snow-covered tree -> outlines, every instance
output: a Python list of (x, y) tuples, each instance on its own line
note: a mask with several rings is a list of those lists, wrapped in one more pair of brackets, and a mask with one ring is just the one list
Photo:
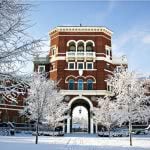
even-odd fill
[(51, 94), (51, 96), (48, 100), (47, 105), (45, 117), (46, 121), (52, 129), (54, 134), (54, 132), (56, 127), (58, 126), (62, 126), (64, 122), (65, 117), (65, 113), (69, 110), (68, 104), (67, 103), (62, 100), (64, 100), (64, 96), (62, 94), (61, 95), (57, 89), (54, 89)]
[(126, 122), (130, 123), (129, 124), (130, 144), (131, 146), (132, 144), (132, 124), (138, 122), (146, 122), (149, 120), (150, 116), (150, 106), (149, 97), (145, 95), (146, 91), (144, 86), (144, 82), (141, 80), (140, 80), (139, 76), (140, 75), (135, 72), (130, 72), (126, 69), (123, 67), (121, 67), (119, 71), (115, 71), (113, 76), (110, 77), (107, 82), (113, 87), (113, 93), (116, 98), (116, 112), (118, 115), (118, 121), (120, 124), (120, 125)]
[(36, 122), (36, 145), (38, 142), (38, 137), (39, 123), (46, 122), (56, 123), (56, 119), (58, 123), (58, 120), (61, 116), (61, 107), (65, 105), (62, 103), (63, 96), (59, 94), (59, 92), (57, 89), (55, 82), (51, 80), (44, 78), (46, 77), (40, 74), (34, 74), (32, 79), (29, 85), (30, 86), (28, 96), (26, 99), (26, 105), (24, 108), (23, 114), (24, 114), (31, 120), (37, 121)]
[[(17, 93), (16, 87), (19, 88), (22, 83), (18, 82), (18, 78), (16, 81), (17, 76), (16, 75), (19, 71), (20, 68), (24, 66), (24, 62), (25, 62), (40, 52), (42, 44), (41, 39), (34, 39), (28, 32), (27, 34), (28, 28), (29, 28), (31, 27), (29, 19), (28, 21), (28, 16), (32, 6), (31, 4), (27, 4), (26, 1), (18, 0), (0, 0), (0, 80), (1, 92), (4, 91), (5, 97), (6, 97), (10, 100), (15, 100), (15, 97), (13, 97), (12, 93), (15, 94)], [(7, 87), (10, 85), (6, 83), (8, 80), (12, 82), (11, 83), (10, 87)]]
[(118, 125), (117, 122), (118, 124), (117, 119), (117, 114), (115, 108), (115, 101), (113, 101), (111, 97), (107, 96), (106, 96), (102, 98), (98, 98), (97, 101), (98, 99), (98, 106), (95, 108), (94, 109), (95, 119), (96, 117), (97, 122), (106, 127), (109, 132), (109, 137), (110, 135), (110, 131), (114, 126)]

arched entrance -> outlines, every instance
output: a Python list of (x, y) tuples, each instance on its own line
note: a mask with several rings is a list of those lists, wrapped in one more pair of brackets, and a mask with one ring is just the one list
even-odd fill
[(72, 132), (78, 133), (76, 132), (81, 132), (85, 133), (88, 132), (89, 128), (88, 126), (89, 124), (89, 119), (88, 110), (83, 106), (79, 106), (75, 107), (72, 111), (72, 115), (71, 119), (72, 123)]
[(92, 133), (93, 133), (93, 115), (92, 117), (93, 106), (92, 102), (86, 97), (82, 96), (76, 96), (78, 97), (74, 97), (69, 103), (70, 109), (70, 113), (68, 114), (67, 125), (67, 133), (71, 133), (74, 132), (73, 123), (73, 113), (75, 109), (79, 106), (84, 107), (87, 111), (87, 131), (85, 132)]

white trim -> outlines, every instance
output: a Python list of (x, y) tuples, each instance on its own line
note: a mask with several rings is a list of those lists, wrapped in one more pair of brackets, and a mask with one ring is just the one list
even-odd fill
[[(77, 62), (77, 70), (84, 70), (84, 62)], [(83, 68), (81, 69), (79, 69), (78, 65), (79, 67), (79, 64), (83, 64)]]
[(96, 57), (96, 60), (99, 61), (99, 60), (107, 62), (112, 63), (112, 60), (106, 57)]
[[(75, 62), (68, 62), (68, 69), (71, 70), (75, 70), (76, 69)], [(70, 64), (74, 64), (74, 68), (73, 69), (69, 67)]]
[[(20, 107), (24, 108), (24, 106), (16, 105), (4, 104), (0, 104), (0, 106), (5, 106), (5, 107), (8, 106), (16, 107)], [(1, 107), (0, 108), (1, 110)]]
[(66, 57), (64, 56), (56, 56), (58, 57), (51, 58), (50, 61), (51, 63), (58, 60), (66, 60)]
[(77, 47), (80, 42), (84, 44), (85, 46), (85, 41), (83, 40), (79, 40), (75, 43), (77, 43)]
[(111, 36), (112, 36), (113, 32), (107, 28), (106, 27), (102, 27), (90, 26), (63, 26), (59, 27), (60, 26), (56, 27), (50, 31), (51, 36), (52, 35), (57, 32), (103, 32), (108, 35)]
[(67, 43), (67, 48), (71, 42), (74, 42), (76, 47), (77, 43), (75, 40), (69, 40)]
[[(57, 56), (57, 57), (50, 59), (50, 61), (51, 63), (55, 61), (62, 60), (66, 60), (66, 56)], [(105, 57), (97, 57), (95, 58), (97, 61), (101, 60), (111, 63), (112, 63), (112, 60)]]
[[(93, 68), (93, 62), (86, 62), (86, 70), (92, 70)], [(88, 69), (88, 64), (92, 64), (92, 69)]]
[(71, 107), (72, 103), (79, 99), (82, 99), (86, 101), (90, 106), (90, 110), (93, 110), (93, 104), (92, 103), (87, 97), (83, 96), (77, 96), (73, 98), (72, 98), (70, 102), (68, 104), (69, 107)]
[(103, 70), (112, 74), (115, 74), (111, 71), (106, 69)]
[[(87, 78), (92, 78), (94, 80), (93, 83), (96, 83), (96, 81), (95, 77), (90, 75), (86, 76), (76, 76), (70, 75), (66, 77), (65, 82), (65, 83), (69, 83), (68, 82), (67, 80), (71, 77), (75, 79), (75, 80), (82, 77), (85, 81)], [(88, 82), (83, 82), (86, 83)], [(75, 83), (77, 83), (76, 81)]]
[(72, 75), (70, 75), (66, 77), (65, 82), (65, 83), (69, 83), (66, 81), (70, 78), (72, 78), (76, 79), (76, 77)]
[(90, 75), (86, 76), (86, 80), (88, 78), (92, 78), (94, 80), (93, 83), (96, 83), (96, 78), (93, 76)]
[(57, 55), (62, 54), (66, 55), (65, 54), (67, 53), (57, 53)]
[[(82, 70), (89, 71), (96, 71), (98, 69), (84, 69)], [(74, 71), (78, 71), (78, 69), (73, 69), (75, 70), (69, 69), (65, 69), (63, 70)]]
[[(112, 60), (108, 58), (105, 57), (97, 57), (95, 58), (98, 61), (101, 60), (101, 61), (105, 61), (111, 63), (111, 64), (120, 64), (121, 65), (121, 64), (128, 64), (128, 62), (126, 61), (126, 59), (122, 60), (122, 63), (121, 60), (118, 61), (116, 58), (112, 58)], [(51, 63), (55, 61), (58, 61), (58, 60), (66, 60), (66, 56), (58, 56), (51, 59), (50, 60)], [(119, 62), (120, 61), (120, 62)]]
[(88, 42), (89, 43), (92, 43), (94, 48), (95, 46), (95, 44), (93, 40), (87, 40), (85, 43), (86, 46)]
[(75, 37), (79, 36), (82, 37), (80, 36), (91, 37), (103, 37), (111, 41), (111, 38), (109, 38), (104, 35), (75, 35), (71, 34), (73, 35), (58, 35), (50, 39), (52, 40), (58, 37), (70, 36), (68, 37), (72, 36), (70, 37), (75, 36)]
[(98, 96), (103, 95), (101, 96), (106, 95), (112, 95), (112, 92), (108, 92), (107, 90), (60, 90), (60, 94), (61, 93), (64, 95), (91, 95)]
[(23, 110), (21, 109), (9, 108), (0, 108), (0, 110), (14, 110), (18, 111), (19, 110)]
[[(96, 53), (96, 55), (104, 55), (106, 56), (106, 53)], [(96, 57), (97, 57), (98, 56), (96, 56)]]

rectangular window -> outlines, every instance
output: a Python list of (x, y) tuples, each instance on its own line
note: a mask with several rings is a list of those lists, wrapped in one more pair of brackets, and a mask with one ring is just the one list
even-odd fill
[(93, 63), (89, 62), (91, 63), (87, 62), (86, 65), (86, 69), (93, 69)]
[(39, 65), (38, 68), (38, 72), (42, 72), (40, 73), (45, 72), (45, 66), (43, 65)]
[(68, 69), (75, 69), (75, 63), (74, 62), (72, 63), (68, 63)]
[(78, 69), (84, 69), (84, 62), (80, 62), (80, 64), (78, 61)]

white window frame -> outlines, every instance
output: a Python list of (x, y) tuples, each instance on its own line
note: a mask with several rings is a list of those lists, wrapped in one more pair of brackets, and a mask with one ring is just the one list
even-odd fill
[[(93, 62), (86, 62), (86, 69), (89, 70), (93, 70)], [(88, 69), (88, 64), (92, 64), (92, 69)]]
[[(75, 62), (68, 62), (68, 69), (71, 70), (75, 70)], [(74, 68), (72, 69), (70, 68), (70, 64), (74, 64)]]
[(42, 72), (46, 72), (45, 71), (45, 65), (38, 65), (38, 72), (40, 72), (40, 67), (43, 67), (44, 69), (43, 68), (44, 71)]
[[(84, 62), (77, 62), (77, 69), (80, 70), (84, 70)], [(81, 64), (83, 64), (83, 69), (79, 69), (79, 64), (83, 63)]]

